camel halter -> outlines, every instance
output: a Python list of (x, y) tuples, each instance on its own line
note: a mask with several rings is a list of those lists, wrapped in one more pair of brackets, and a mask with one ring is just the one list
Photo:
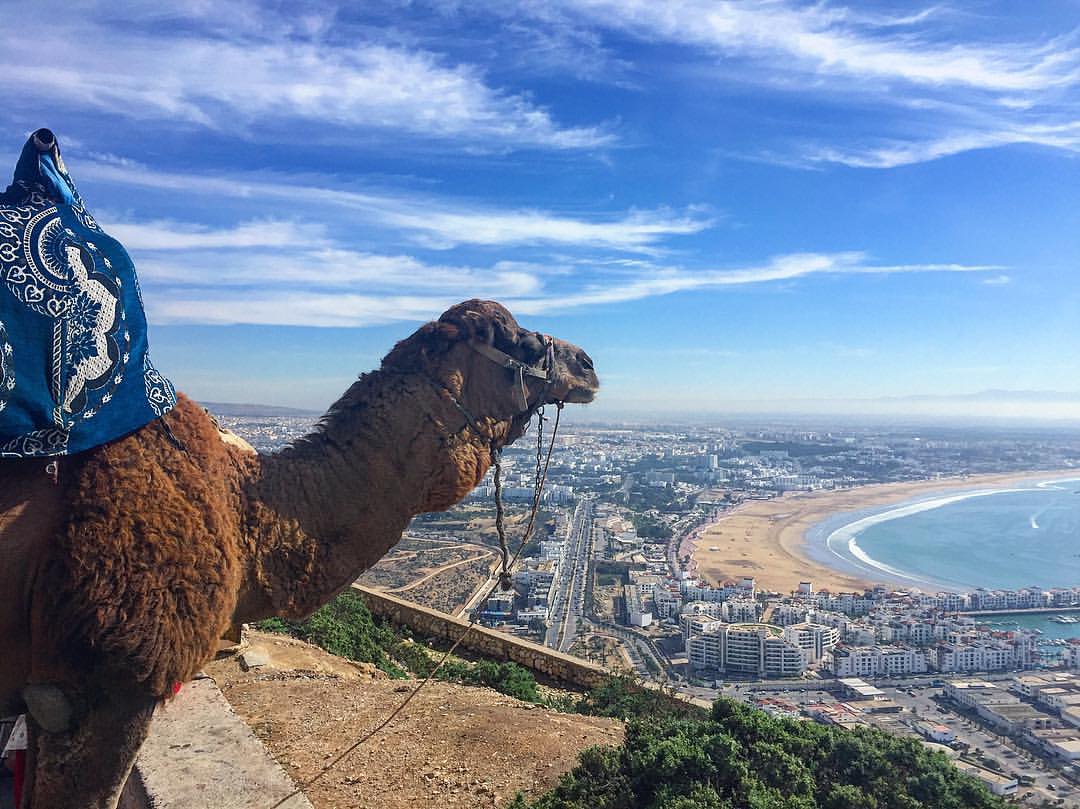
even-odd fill
[(526, 410), (530, 409), (528, 402), (528, 391), (525, 380), (526, 376), (543, 380), (545, 384), (545, 390), (555, 382), (554, 339), (544, 334), (545, 355), (543, 364), (538, 366), (527, 365), (493, 346), (493, 332), (488, 343), (472, 341), (468, 344), (477, 352), (491, 361), (516, 373), (522, 408)]

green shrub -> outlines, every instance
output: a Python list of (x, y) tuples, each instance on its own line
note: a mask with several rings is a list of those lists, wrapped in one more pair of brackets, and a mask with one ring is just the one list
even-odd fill
[(699, 716), (704, 713), (701, 709), (673, 698), (668, 694), (660, 690), (644, 688), (630, 675), (614, 675), (589, 690), (575, 705), (575, 711), (582, 714), (615, 718), (626, 720), (637, 717), (654, 716)]
[(390, 625), (376, 622), (359, 595), (346, 590), (303, 621), (291, 621), (279, 618), (271, 618), (255, 623), (256, 628), (266, 631), (286, 633), (318, 646), (333, 654), (355, 661), (372, 663), (393, 677), (403, 677), (406, 673), (393, 662), (387, 652), (399, 641)]
[[(255, 624), (256, 628), (266, 631), (288, 634), (319, 646), (331, 653), (356, 661), (372, 663), (394, 677), (405, 677), (407, 672), (417, 677), (428, 677), (442, 657), (409, 637), (407, 631), (398, 631), (387, 623), (375, 620), (359, 595), (347, 590), (305, 620), (297, 622), (276, 618), (266, 619)], [(524, 701), (540, 702), (540, 695), (532, 672), (512, 662), (499, 663), (484, 660), (474, 663), (458, 659), (450, 659), (439, 670), (435, 679), (488, 687)]]
[[(1002, 809), (1007, 805), (953, 767), (945, 757), (912, 740), (897, 738), (876, 730), (853, 731), (774, 717), (730, 700), (718, 700), (709, 715), (679, 716), (672, 712), (659, 715), (640, 714), (629, 721), (623, 746), (588, 749), (581, 754), (578, 765), (551, 791), (531, 804), (519, 796), (513, 809), (789, 809)], [(617, 712), (644, 706), (618, 686), (605, 689), (608, 708)]]

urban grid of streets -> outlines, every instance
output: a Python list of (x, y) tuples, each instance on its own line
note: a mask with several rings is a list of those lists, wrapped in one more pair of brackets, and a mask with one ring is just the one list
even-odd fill
[[(714, 683), (713, 687), (695, 684), (675, 671), (652, 637), (637, 629), (600, 620), (591, 610), (592, 566), (599, 551), (594, 544), (593, 516), (596, 497), (586, 495), (577, 502), (568, 531), (566, 552), (555, 587), (550, 625), (546, 631), (545, 645), (566, 653), (579, 632), (596, 632), (620, 638), (637, 677), (654, 680), (653, 671), (663, 672), (660, 678), (672, 689), (689, 697), (709, 701), (725, 697), (751, 703), (762, 698), (779, 697), (799, 707), (838, 701), (830, 683), (812, 679), (766, 680), (737, 683)], [(877, 687), (914, 716), (948, 726), (959, 742), (1003, 760), (1008, 769), (1027, 781), (1018, 794), (1061, 800), (1063, 806), (1080, 806), (1080, 791), (1062, 776), (1062, 772), (1008, 737), (986, 727), (975, 718), (942, 701), (938, 675), (874, 681)], [(674, 576), (679, 574), (678, 549), (685, 534), (696, 522), (688, 518), (677, 522), (668, 546), (668, 559)], [(983, 681), (1008, 681), (1012, 673), (979, 675)], [(653, 659), (652, 671), (643, 661), (647, 655)]]
[[(729, 494), (728, 507), (742, 497), (772, 497), (793, 489), (848, 488), (870, 484), (926, 480), (939, 477), (1080, 467), (1080, 435), (1058, 430), (981, 429), (922, 426), (877, 428), (852, 424), (819, 429), (792, 424), (748, 424), (732, 427), (700, 425), (586, 427), (566, 430), (551, 464), (548, 490), (573, 506), (565, 552), (553, 591), (544, 642), (565, 652), (584, 634), (602, 635), (620, 640), (633, 669), (643, 678), (660, 679), (684, 695), (710, 700), (721, 695), (751, 702), (773, 695), (796, 707), (839, 701), (832, 691), (836, 681), (817, 679), (706, 682), (682, 678), (654, 637), (638, 628), (614, 624), (609, 615), (599, 616), (593, 596), (595, 563), (604, 557), (604, 540), (594, 522), (597, 509), (611, 503), (632, 514), (657, 514), (672, 531), (665, 558), (673, 576), (679, 576), (681, 541), (714, 510), (696, 503), (700, 494), (714, 488)], [(947, 725), (963, 743), (993, 756), (1009, 771), (1025, 777), (1020, 798), (1047, 799), (1056, 805), (1078, 806), (1075, 788), (1058, 769), (939, 699), (941, 690), (930, 677), (916, 676), (897, 681), (875, 680), (887, 697), (919, 717)], [(222, 415), (222, 422), (252, 442), (261, 451), (272, 451), (310, 429), (313, 418)], [(531, 467), (529, 451), (521, 449), (515, 484), (524, 497), (531, 493), (526, 473)], [(475, 609), (494, 581), (489, 580), (458, 614)], [(978, 679), (1001, 680), (1013, 675), (979, 674)], [(682, 651), (676, 641), (670, 650), (673, 655)]]

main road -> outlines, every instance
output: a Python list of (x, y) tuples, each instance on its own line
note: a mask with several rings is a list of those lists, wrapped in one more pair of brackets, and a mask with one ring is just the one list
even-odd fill
[(590, 496), (585, 496), (577, 503), (570, 525), (565, 549), (556, 575), (545, 645), (560, 651), (566, 651), (572, 644), (577, 632), (577, 625), (583, 611), (586, 588), (589, 575), (589, 561), (592, 532), (593, 500)]

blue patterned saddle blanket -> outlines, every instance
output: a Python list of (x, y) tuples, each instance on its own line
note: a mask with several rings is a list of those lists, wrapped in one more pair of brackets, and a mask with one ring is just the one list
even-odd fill
[(16, 166), (13, 182), (0, 198), (0, 457), (30, 457), (74, 454), (120, 438), (168, 412), (176, 402), (173, 386), (151, 364), (147, 346), (146, 319), (133, 263), (122, 244), (103, 232), (86, 208), (66, 170), (53, 132), (40, 128), (27, 141)]

